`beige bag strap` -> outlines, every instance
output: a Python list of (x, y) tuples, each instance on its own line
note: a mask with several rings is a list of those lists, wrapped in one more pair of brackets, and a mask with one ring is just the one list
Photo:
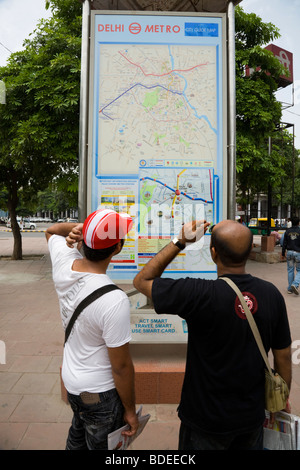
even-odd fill
[(228, 283), (236, 293), (239, 298), (245, 313), (247, 319), (251, 328), (256, 341), (269, 373), (273, 376), (273, 373), (270, 366), (265, 349), (262, 342), (261, 337), (254, 319), (241, 292), (236, 285), (231, 279), (224, 277), (220, 277), (217, 279), (221, 279)]

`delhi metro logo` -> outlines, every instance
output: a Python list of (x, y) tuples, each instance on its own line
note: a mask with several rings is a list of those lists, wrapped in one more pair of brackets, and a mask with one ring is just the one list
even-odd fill
[[(176, 34), (180, 33), (181, 29), (179, 25), (172, 25), (156, 24), (146, 25), (144, 30), (142, 32), (142, 27), (140, 23), (134, 22), (128, 26), (129, 32), (134, 35), (140, 34), (141, 32), (148, 33), (174, 33)], [(124, 24), (98, 24), (98, 33), (125, 33), (125, 28)]]
[(138, 34), (141, 32), (141, 28), (142, 29), (140, 24), (138, 23), (131, 23), (129, 26), (129, 32), (133, 34)]

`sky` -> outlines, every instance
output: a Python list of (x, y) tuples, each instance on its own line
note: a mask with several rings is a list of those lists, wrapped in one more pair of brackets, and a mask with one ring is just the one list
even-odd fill
[[(254, 13), (261, 17), (264, 22), (271, 22), (280, 29), (281, 37), (272, 43), (293, 53), (294, 65), (294, 99), (291, 85), (284, 90), (277, 92), (277, 99), (292, 106), (283, 111), (282, 122), (295, 125), (295, 132), (296, 136), (295, 143), (296, 148), (300, 149), (300, 36), (299, 32), (300, 18), (300, 0), (242, 0), (241, 5), (247, 13)], [(5, 65), (10, 53), (22, 50), (23, 42), (35, 29), (37, 24), (41, 18), (47, 18), (51, 16), (51, 10), (45, 10), (45, 0), (0, 0), (0, 66)]]
[(294, 83), (294, 99), (292, 91), (293, 87), (291, 85), (280, 91), (276, 95), (277, 99), (282, 102), (290, 104), (294, 104), (294, 106), (289, 107), (283, 111), (281, 122), (295, 125), (295, 147), (300, 150), (300, 28), (300, 0), (242, 0), (241, 5), (246, 13), (255, 13), (266, 23), (273, 23), (280, 31), (281, 37), (271, 43), (288, 51), (293, 53)]
[(22, 50), (23, 42), (33, 32), (41, 18), (47, 18), (51, 17), (51, 11), (45, 9), (45, 0), (0, 0), (0, 66), (4, 66), (11, 52), (16, 52)]

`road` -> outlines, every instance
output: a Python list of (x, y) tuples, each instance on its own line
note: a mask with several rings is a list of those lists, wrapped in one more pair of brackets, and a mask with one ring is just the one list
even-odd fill
[[(47, 227), (51, 226), (51, 223), (48, 224), (44, 223), (37, 223), (36, 226), (36, 230), (27, 230), (21, 231), (22, 237), (45, 237), (44, 233), (47, 228)], [(0, 228), (0, 239), (13, 237), (13, 235), (10, 228), (9, 230), (5, 225), (1, 225)]]

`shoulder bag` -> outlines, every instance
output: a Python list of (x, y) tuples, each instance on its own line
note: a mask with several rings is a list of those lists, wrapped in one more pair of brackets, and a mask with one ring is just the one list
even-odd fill
[(273, 413), (280, 411), (286, 408), (287, 402), (289, 395), (289, 389), (283, 378), (276, 372), (271, 369), (263, 343), (255, 321), (242, 294), (236, 285), (231, 279), (224, 277), (219, 277), (229, 284), (236, 293), (239, 298), (252, 331), (266, 366), (265, 375), (265, 409)]
[[(102, 286), (102, 287), (94, 291), (81, 301), (75, 310), (66, 328), (65, 333), (65, 340), (64, 345), (67, 341), (76, 320), (82, 311), (89, 305), (98, 298), (105, 294), (116, 289), (123, 290), (117, 286), (113, 284)], [(68, 403), (67, 391), (63, 382), (61, 373), (62, 367), (60, 367), (61, 394), (62, 399), (67, 405)]]

